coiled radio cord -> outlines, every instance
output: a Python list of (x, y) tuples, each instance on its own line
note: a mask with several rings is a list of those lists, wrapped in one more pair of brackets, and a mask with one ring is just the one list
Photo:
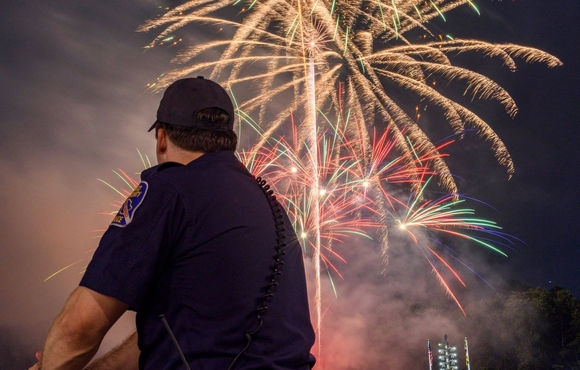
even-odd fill
[(268, 304), (274, 296), (273, 289), (279, 285), (279, 277), (282, 273), (280, 266), (284, 264), (283, 257), (286, 253), (285, 249), (286, 245), (285, 241), (286, 237), (284, 223), (283, 210), (269, 186), (260, 176), (255, 179), (264, 193), (267, 199), (273, 215), (276, 229), (276, 236), (277, 244), (275, 248), (276, 252), (274, 256), (274, 263), (271, 267), (271, 273), (267, 280), (268, 282), (265, 288), (265, 292), (259, 299), (259, 305), (255, 312), (256, 318), (258, 322), (256, 328), (251, 331), (245, 333), (246, 341), (246, 345), (236, 356), (228, 368), (228, 370), (231, 370), (239, 358), (247, 349), (250, 345), (253, 336), (259, 331), (262, 326), (262, 316), (268, 309)]

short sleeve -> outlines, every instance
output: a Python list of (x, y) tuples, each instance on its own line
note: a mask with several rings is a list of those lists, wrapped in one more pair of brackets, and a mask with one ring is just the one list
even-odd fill
[[(185, 227), (185, 209), (177, 191), (169, 184), (154, 176), (148, 182), (140, 184), (133, 193), (146, 188), (146, 194), (138, 194), (142, 199), (130, 196), (115, 217), (103, 236), (81, 281), (80, 285), (100, 293), (117, 299), (129, 305), (132, 310), (138, 311), (151, 285), (155, 283), (170, 258), (173, 248)], [(120, 214), (124, 219), (120, 222)]]

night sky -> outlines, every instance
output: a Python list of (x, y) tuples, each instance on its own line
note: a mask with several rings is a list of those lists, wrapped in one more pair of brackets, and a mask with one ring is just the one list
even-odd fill
[[(163, 47), (145, 51), (144, 47), (155, 35), (134, 32), (139, 25), (159, 12), (158, 7), (176, 4), (157, 0), (122, 2), (108, 0), (75, 2), (59, 0), (41, 1), (13, 1), (0, 1), (0, 103), (1, 107), (0, 162), (0, 313), (0, 348), (9, 338), (15, 351), (24, 348), (32, 356), (44, 338), (49, 325), (69, 293), (78, 283), (84, 261), (68, 269), (47, 282), (42, 280), (62, 267), (90, 256), (87, 252), (96, 247), (100, 228), (108, 223), (108, 217), (100, 212), (113, 211), (115, 194), (96, 178), (114, 182), (116, 177), (112, 170), (118, 168), (138, 172), (142, 167), (137, 149), (154, 159), (153, 134), (145, 132), (153, 121), (160, 96), (146, 92), (146, 85), (171, 68), (170, 61), (177, 49)], [(497, 103), (487, 102), (487, 120), (506, 144), (514, 160), (516, 172), (509, 182), (504, 170), (495, 162), (488, 146), (469, 136), (455, 150), (464, 154), (449, 161), (452, 171), (458, 174), (461, 191), (490, 204), (498, 210), (488, 214), (509, 233), (523, 240), (507, 259), (490, 259), (488, 268), (501, 280), (516, 279), (532, 286), (564, 287), (580, 298), (580, 191), (579, 107), (580, 85), (580, 2), (573, 0), (538, 0), (498, 1), (479, 0), (481, 17), (465, 6), (447, 14), (448, 23), (435, 25), (456, 38), (477, 38), (492, 42), (520, 44), (541, 49), (559, 58), (565, 66), (550, 69), (540, 64), (527, 65), (518, 59), (518, 72), (512, 73), (498, 63), (479, 62), (478, 68), (504, 87), (516, 101), (520, 110), (514, 119), (509, 118)]]

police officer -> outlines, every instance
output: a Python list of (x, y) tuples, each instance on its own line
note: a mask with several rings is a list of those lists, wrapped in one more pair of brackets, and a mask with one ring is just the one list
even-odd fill
[(257, 181), (235, 157), (236, 136), (233, 131), (234, 113), (232, 102), (224, 89), (212, 81), (200, 77), (178, 80), (167, 88), (161, 101), (154, 125), (158, 165), (143, 172), (141, 182), (122, 206), (104, 235), (78, 287), (71, 295), (50, 330), (44, 348), (41, 361), (33, 369), (81, 369), (90, 361), (107, 331), (127, 309), (136, 311), (137, 332), (117, 350), (116, 356), (107, 356), (102, 368), (136, 368), (137, 355), (140, 369), (274, 369), (311, 369), (315, 360), (309, 352), (315, 338), (310, 321), (302, 253), (295, 234), (287, 217), (262, 180)]

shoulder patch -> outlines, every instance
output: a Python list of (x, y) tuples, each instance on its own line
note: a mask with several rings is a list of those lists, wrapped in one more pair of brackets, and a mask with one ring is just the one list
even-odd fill
[(134, 214), (136, 210), (142, 203), (146, 195), (148, 188), (148, 182), (142, 181), (134, 190), (131, 194), (126, 200), (114, 218), (110, 225), (120, 227), (122, 228), (126, 226), (132, 221)]

